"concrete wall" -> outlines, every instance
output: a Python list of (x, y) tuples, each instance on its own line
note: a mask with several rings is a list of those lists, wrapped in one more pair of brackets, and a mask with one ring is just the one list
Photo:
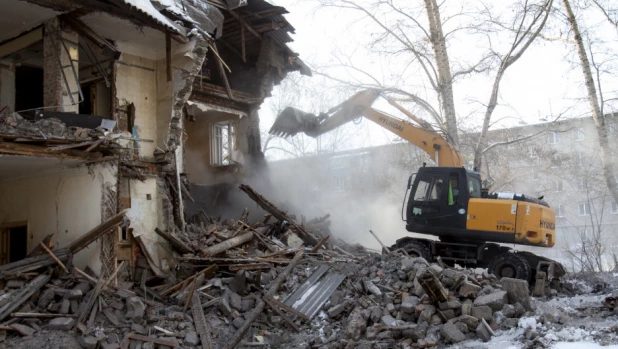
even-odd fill
[(115, 63), (116, 67), (116, 75), (115, 79), (116, 91), (116, 97), (120, 108), (134, 102), (135, 108), (135, 119), (134, 124), (137, 128), (138, 136), (143, 139), (153, 140), (155, 142), (139, 142), (139, 156), (142, 158), (151, 158), (158, 142), (157, 131), (157, 75), (156, 70), (158, 62), (151, 60), (127, 54), (122, 54), (120, 61)]
[[(56, 247), (63, 247), (101, 223), (101, 208), (102, 186), (106, 182), (116, 188), (116, 169), (114, 165), (94, 165), (91, 172), (84, 166), (53, 173), (46, 173), (35, 176), (24, 177), (0, 181), (0, 226), (9, 223), (27, 221), (28, 229), (28, 251), (32, 250), (47, 234), (54, 233), (53, 240)], [(75, 265), (81, 268), (88, 266), (98, 272), (101, 264), (99, 259), (100, 251), (99, 243), (95, 242), (77, 254), (74, 258)]]

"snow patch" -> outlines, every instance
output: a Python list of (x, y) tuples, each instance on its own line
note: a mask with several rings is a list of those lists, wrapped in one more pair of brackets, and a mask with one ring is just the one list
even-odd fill
[(579, 341), (581, 342), (562, 342), (554, 343), (552, 347), (554, 349), (618, 349), (618, 345), (613, 345), (603, 346), (597, 343), (587, 342)]
[(520, 319), (519, 318), (518, 327), (523, 329), (525, 329), (524, 330), (529, 328), (533, 330), (536, 330), (538, 324), (535, 318), (531, 317), (524, 317)]

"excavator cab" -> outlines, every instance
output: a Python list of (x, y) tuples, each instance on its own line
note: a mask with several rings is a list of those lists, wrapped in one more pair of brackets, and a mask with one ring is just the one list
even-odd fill
[[(479, 174), (460, 167), (422, 167), (416, 175), (413, 182), (406, 210), (407, 231), (440, 236), (457, 235), (451, 232), (466, 228), (468, 202), (470, 198), (481, 198), (481, 179)], [(458, 236), (450, 236), (455, 238)]]

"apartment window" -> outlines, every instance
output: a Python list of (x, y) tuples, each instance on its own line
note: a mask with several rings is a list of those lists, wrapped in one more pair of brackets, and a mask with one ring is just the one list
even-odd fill
[(557, 180), (553, 182), (553, 187), (554, 191), (560, 192), (563, 191), (563, 184), (562, 180)]
[(577, 189), (580, 190), (585, 190), (586, 188), (586, 180), (584, 179), (579, 179), (577, 183)]
[(559, 143), (559, 134), (556, 132), (549, 132), (548, 135), (548, 143), (551, 144), (555, 144)]
[(618, 202), (617, 204), (614, 200), (614, 202), (612, 202), (611, 211), (612, 214), (618, 214)]
[(212, 125), (211, 132), (211, 165), (216, 166), (224, 166), (233, 164), (232, 157), (232, 152), (234, 151), (236, 144), (235, 129), (235, 125), (233, 121), (224, 121)]
[(564, 205), (561, 204), (557, 206), (556, 212), (556, 216), (559, 217), (564, 217), (565, 212), (565, 208)]
[(615, 123), (610, 123), (608, 127), (608, 135), (612, 137), (616, 136), (618, 133), (618, 125)]
[(575, 141), (579, 141), (584, 139), (585, 138), (584, 129), (582, 128), (575, 128), (577, 129), (573, 129), (573, 138)]
[(590, 212), (589, 203), (581, 203), (578, 205), (579, 211), (579, 215), (585, 216), (590, 215)]

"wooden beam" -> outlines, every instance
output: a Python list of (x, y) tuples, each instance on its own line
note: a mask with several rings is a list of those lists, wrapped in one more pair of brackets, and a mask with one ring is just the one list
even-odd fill
[(50, 280), (51, 276), (44, 274), (38, 276), (34, 279), (28, 284), (21, 289), (14, 291), (9, 297), (4, 305), (0, 309), (0, 321), (7, 317), (13, 311), (18, 308), (25, 302), (37, 291)]
[(76, 240), (71, 243), (68, 247), (73, 254), (77, 253), (86, 247), (104, 234), (109, 232), (113, 228), (121, 224), (128, 210), (123, 210), (103, 223), (94, 228)]
[(0, 46), (0, 58), (4, 57), (21, 50), (33, 44), (42, 40), (43, 36), (43, 31), (42, 26), (27, 33), (13, 39), (1, 45)]
[(213, 349), (212, 340), (210, 334), (212, 330), (204, 315), (203, 308), (198, 295), (194, 293), (191, 298), (192, 302), (192, 306), (191, 308), (193, 316), (195, 328), (199, 335), (201, 340), (203, 349)]
[(240, 18), (241, 28), (241, 57), (244, 63), (246, 63), (246, 51), (245, 36), (245, 32), (244, 19)]
[(191, 247), (187, 245), (181, 240), (175, 236), (171, 234), (164, 232), (158, 228), (155, 228), (155, 233), (162, 237), (167, 241), (175, 248), (180, 252), (184, 254), (189, 253), (195, 253), (195, 251)]
[(261, 40), (262, 40), (262, 35), (253, 28), (247, 21), (243, 21), (239, 15), (232, 10), (228, 11), (229, 12), (231, 16), (240, 21), (243, 26), (252, 34), (257, 38)]
[(69, 273), (68, 269), (66, 267), (56, 256), (42, 241), (40, 244), (40, 245), (51, 257), (67, 274)]
[(275, 305), (272, 303), (270, 299), (265, 298), (264, 301), (282, 318), (295, 330), (300, 333), (300, 329), (298, 325), (293, 321)]

